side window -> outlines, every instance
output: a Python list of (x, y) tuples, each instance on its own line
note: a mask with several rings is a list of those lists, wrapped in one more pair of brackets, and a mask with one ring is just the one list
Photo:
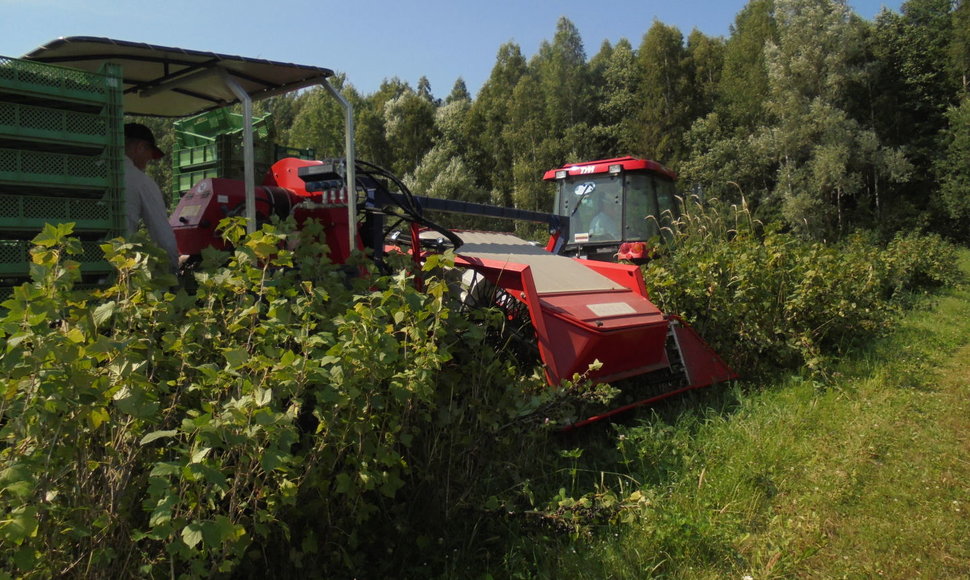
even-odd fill
[(672, 181), (661, 179), (654, 179), (656, 186), (659, 213), (658, 218), (660, 226), (664, 227), (668, 227), (680, 216), (678, 201), (676, 197), (675, 186)]
[(626, 211), (624, 217), (624, 240), (646, 240), (656, 235), (658, 231), (657, 224), (655, 217), (658, 213), (657, 199), (653, 179), (648, 176), (639, 174), (631, 174), (627, 176), (626, 189)]

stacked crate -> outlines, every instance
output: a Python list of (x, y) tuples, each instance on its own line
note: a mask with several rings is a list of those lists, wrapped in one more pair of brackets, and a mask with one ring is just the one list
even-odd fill
[(30, 240), (48, 223), (72, 222), (83, 247), (83, 254), (72, 258), (80, 262), (82, 275), (90, 278), (106, 275), (112, 270), (99, 247), (103, 240), (122, 235), (125, 229), (124, 191), (122, 86), (120, 68), (114, 65), (105, 65), (98, 74), (23, 60), (0, 57), (0, 288), (22, 283), (28, 277)]
[[(220, 109), (175, 122), (175, 149), (171, 155), (173, 166), (172, 193), (173, 205), (177, 204), (182, 195), (203, 179), (220, 177), (241, 180), (245, 178), (243, 143), (243, 116), (225, 109)], [(254, 119), (254, 182), (260, 184), (273, 163), (285, 157), (295, 157), (305, 159), (314, 159), (314, 149), (286, 148), (268, 141), (267, 115)]]

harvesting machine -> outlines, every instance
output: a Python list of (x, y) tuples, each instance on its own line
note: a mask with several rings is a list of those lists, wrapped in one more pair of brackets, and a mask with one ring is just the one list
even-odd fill
[[(184, 194), (169, 218), (181, 253), (190, 256), (224, 243), (215, 230), (221, 218), (243, 215), (251, 232), (259, 221), (292, 216), (299, 225), (311, 219), (323, 224), (330, 261), (343, 264), (354, 251), (366, 250), (378, 261), (391, 249), (408, 251), (417, 262), (432, 252), (453, 250), (465, 284), (464, 300), (469, 304), (500, 307), (508, 317), (526, 322), (534, 339), (549, 383), (555, 385), (577, 373), (603, 383), (630, 379), (636, 402), (586, 420), (582, 424), (689, 390), (732, 379), (735, 375), (692, 329), (676, 317), (665, 315), (649, 300), (639, 266), (603, 260), (621, 254), (620, 244), (647, 240), (653, 233), (640, 227), (634, 216), (660, 215), (665, 204), (671, 207), (673, 174), (654, 162), (626, 158), (566, 166), (545, 176), (560, 184), (555, 213), (543, 213), (416, 196), (392, 173), (355, 158), (352, 106), (325, 80), (333, 73), (327, 69), (104, 39), (83, 37), (62, 39), (32, 52), (26, 59), (91, 70), (112, 62), (123, 69), (123, 105), (128, 114), (183, 117), (242, 102), (244, 178), (206, 177)], [(345, 115), (345, 152), (342, 158), (317, 160), (283, 158), (272, 165), (258, 184), (253, 159), (252, 100), (317, 84), (324, 86), (343, 106)], [(429, 220), (429, 212), (450, 212), (545, 223), (551, 234), (544, 248), (507, 233), (452, 230)], [(621, 234), (599, 239), (588, 214), (601, 199), (613, 204), (623, 228)], [(649, 196), (628, 193), (647, 189)], [(402, 230), (387, 222), (407, 224)], [(596, 260), (573, 257), (590, 254)]]

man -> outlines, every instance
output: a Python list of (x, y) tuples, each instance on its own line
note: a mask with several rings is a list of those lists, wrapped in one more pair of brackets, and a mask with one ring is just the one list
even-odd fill
[(129, 123), (124, 126), (125, 140), (125, 179), (127, 214), (127, 231), (129, 235), (137, 231), (140, 222), (144, 223), (152, 240), (168, 253), (173, 272), (177, 271), (179, 258), (176, 241), (172, 230), (168, 222), (168, 212), (161, 192), (157, 184), (145, 172), (148, 163), (163, 158), (164, 154), (157, 146), (153, 133), (148, 127), (137, 123)]
[(600, 195), (594, 198), (598, 212), (590, 222), (589, 231), (591, 240), (611, 241), (620, 239), (620, 229), (616, 220), (610, 215), (614, 207), (604, 196)]

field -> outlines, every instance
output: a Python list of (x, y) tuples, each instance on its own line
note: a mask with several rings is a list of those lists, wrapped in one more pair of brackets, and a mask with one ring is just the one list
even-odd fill
[[(685, 399), (592, 437), (626, 451), (614, 464), (593, 461), (578, 467), (611, 481), (621, 477), (638, 485), (648, 499), (633, 526), (601, 528), (585, 539), (547, 539), (547, 543), (521, 542), (496, 576), (590, 578), (772, 578), (911, 577), (950, 578), (970, 576), (970, 489), (966, 484), (970, 476), (970, 290), (965, 284), (919, 299), (892, 335), (875, 341), (841, 360), (825, 380), (792, 376), (777, 384), (749, 385), (730, 391)], [(960, 252), (961, 270), (970, 273), (970, 252)]]

